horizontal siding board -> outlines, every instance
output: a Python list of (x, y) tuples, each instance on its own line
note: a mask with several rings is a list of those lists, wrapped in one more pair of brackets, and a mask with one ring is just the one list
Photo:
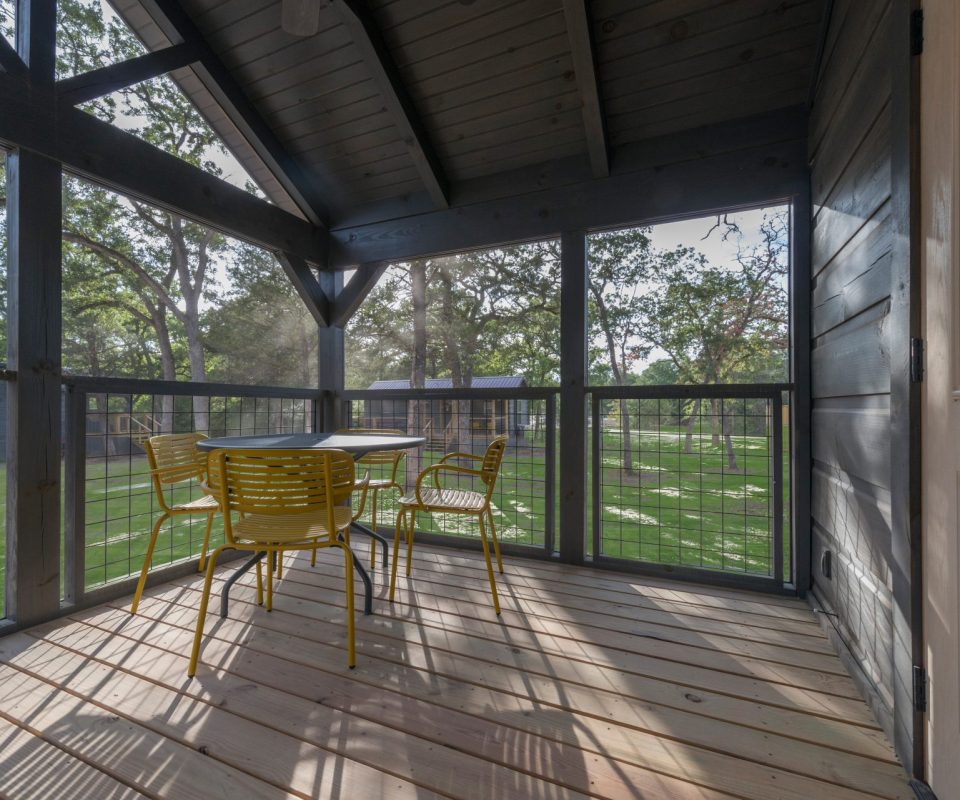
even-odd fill
[(863, 572), (860, 562), (850, 556), (818, 526), (814, 525), (812, 539), (814, 564), (819, 565), (823, 550), (831, 550), (832, 577), (828, 580), (818, 576), (816, 583), (816, 592), (825, 594), (832, 607), (840, 613), (835, 622), (840, 628), (841, 636), (887, 709), (887, 715), (891, 714), (893, 699), (893, 666), (891, 656), (893, 646), (892, 593)]
[[(820, 139), (833, 118), (838, 107), (846, 94), (852, 90), (855, 80), (865, 80), (863, 73), (857, 74), (857, 66), (867, 53), (867, 47), (874, 35), (881, 19), (888, 8), (889, 2), (863, 2), (859, 0), (838, 0), (850, 6), (841, 23), (840, 38), (823, 73), (823, 79), (812, 109), (810, 139), (811, 152), (816, 152)], [(884, 47), (883, 43), (878, 41), (875, 46)]]
[(812, 355), (812, 393), (814, 398), (840, 397), (890, 393), (890, 358), (888, 336), (889, 301), (884, 301), (816, 340)]
[(820, 466), (834, 474), (848, 476), (887, 490), (891, 484), (889, 445), (889, 407), (877, 407), (869, 402), (861, 404), (852, 398), (847, 405), (839, 406), (814, 403), (813, 414), (812, 457)]
[[(832, 114), (830, 127), (811, 137), (811, 160), (815, 167), (812, 188), (814, 203), (818, 203), (831, 192), (836, 182), (890, 99), (891, 73), (887, 48), (876, 46), (869, 49), (851, 80), (852, 84)], [(891, 41), (889, 12), (882, 20), (883, 26), (876, 36), (876, 42)], [(816, 107), (812, 113), (815, 121)]]
[(812, 471), (813, 519), (851, 557), (868, 569), (878, 583), (889, 588), (892, 586), (891, 559), (891, 524), (889, 492), (850, 476), (835, 467), (816, 463)]
[(818, 337), (888, 297), (891, 289), (892, 234), (888, 202), (877, 213), (816, 277), (813, 292), (813, 336)]
[(891, 189), (890, 158), (890, 118), (889, 105), (884, 110), (847, 166), (832, 192), (823, 203), (814, 207), (812, 271), (814, 275), (844, 246), (890, 197)]

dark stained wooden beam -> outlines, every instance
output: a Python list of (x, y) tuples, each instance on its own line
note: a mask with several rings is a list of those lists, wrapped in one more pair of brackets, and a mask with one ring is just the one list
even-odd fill
[(763, 204), (796, 196), (809, 179), (805, 149), (806, 116), (802, 106), (792, 110), (749, 118), (649, 140), (618, 152), (613, 173), (606, 179), (592, 179), (585, 169), (574, 173), (573, 180), (544, 188), (533, 185), (522, 191), (512, 172), (503, 176), (497, 187), (487, 180), (484, 190), (494, 199), (481, 199), (444, 210), (410, 214), (389, 220), (336, 228), (331, 231), (330, 268), (346, 270), (357, 264), (403, 259), (560, 236), (563, 231), (580, 228), (592, 229), (653, 222)]
[(587, 319), (588, 275), (587, 242), (584, 229), (563, 232), (561, 241), (560, 332), (561, 360), (560, 403), (560, 441), (558, 510), (559, 514), (559, 533), (558, 548), (561, 562), (574, 564), (582, 563), (584, 558), (588, 495), (587, 465), (589, 455), (587, 449), (586, 389), (588, 372)]
[(27, 71), (27, 66), (20, 57), (14, 47), (9, 43), (5, 37), (0, 36), (0, 69), (9, 74), (16, 75), (21, 75)]
[[(61, 290), (61, 210), (62, 176), (59, 162), (20, 147), (7, 156), (7, 229), (9, 258), (7, 292), (7, 362), (17, 374), (7, 390), (6, 526), (7, 538), (6, 611), (21, 628), (55, 616), (60, 606), (60, 549), (61, 343), (62, 335)], [(18, 4), (17, 51), (41, 94), (51, 98), (55, 74), (56, 0), (20, 0)]]
[(437, 207), (444, 208), (449, 207), (449, 195), (448, 184), (444, 171), (420, 117), (405, 87), (398, 69), (366, 0), (338, 0), (342, 18), (373, 79), (430, 196)]
[(71, 105), (77, 105), (191, 64), (199, 58), (198, 48), (193, 44), (186, 43), (173, 46), (122, 62), (57, 81), (57, 90), (61, 100)]
[(55, 105), (52, 84), (46, 89), (22, 78), (0, 75), (0, 141), (15, 147), (24, 147), (64, 163), (69, 170), (119, 192), (130, 195), (269, 250), (293, 252), (311, 263), (324, 263), (327, 233), (313, 225), (224, 181), (150, 145), (134, 136), (79, 110)]
[(363, 302), (370, 292), (376, 285), (388, 265), (387, 263), (371, 265), (364, 265), (358, 268), (357, 272), (338, 295), (333, 308), (330, 324), (336, 326), (344, 327)]
[(608, 147), (594, 53), (590, 31), (589, 14), (586, 0), (563, 0), (564, 12), (573, 61), (590, 161), (594, 177), (606, 177), (609, 173)]
[(310, 312), (321, 327), (330, 325), (330, 315), (331, 301), (323, 290), (317, 278), (307, 263), (299, 256), (289, 253), (279, 253), (277, 257), (286, 274)]
[(315, 225), (326, 225), (330, 212), (323, 196), (323, 189), (313, 177), (307, 175), (263, 119), (223, 63), (210, 47), (199, 30), (177, 0), (143, 0), (142, 5), (171, 42), (188, 43), (198, 48), (200, 56), (193, 68), (199, 79), (308, 219)]

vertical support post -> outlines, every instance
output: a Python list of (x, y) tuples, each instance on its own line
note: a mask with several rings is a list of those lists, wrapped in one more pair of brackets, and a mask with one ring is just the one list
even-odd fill
[(791, 480), (792, 510), (792, 580), (801, 598), (809, 590), (811, 583), (812, 512), (811, 507), (812, 460), (811, 442), (812, 438), (811, 351), (812, 332), (811, 323), (812, 282), (811, 273), (811, 237), (812, 203), (808, 177), (807, 184), (802, 192), (795, 196), (791, 206), (790, 235), (790, 380), (794, 386), (790, 406)]
[(586, 394), (587, 362), (587, 289), (588, 285), (587, 246), (585, 231), (563, 232), (561, 240), (561, 375), (560, 408), (559, 550), (561, 561), (574, 564), (584, 561), (586, 522), (587, 451)]
[(556, 395), (551, 392), (546, 398), (545, 417), (545, 444), (544, 448), (546, 497), (545, 504), (545, 551), (547, 556), (552, 556), (555, 550), (556, 542), (556, 503), (557, 499), (556, 490), (556, 453), (555, 449), (557, 428), (556, 427)]
[[(328, 432), (335, 430), (342, 426), (341, 400), (345, 382), (344, 341), (344, 330), (341, 326), (328, 326), (319, 328), (318, 365), (318, 378), (319, 388), (323, 394), (320, 400), (322, 408), (321, 418), (323, 431)], [(341, 271), (321, 271), (319, 282), (332, 308), (343, 287), (343, 276)]]
[(64, 482), (64, 601), (77, 606), (82, 602), (85, 585), (85, 498), (86, 426), (87, 394), (81, 389), (71, 385), (65, 389), (64, 396), (66, 407), (64, 421)]
[(771, 434), (772, 440), (770, 449), (773, 458), (772, 471), (773, 500), (772, 505), (773, 527), (773, 576), (779, 586), (784, 583), (783, 498), (784, 487), (783, 480), (782, 392), (776, 391), (768, 400), (768, 406), (771, 410)]
[(913, 668), (924, 666), (921, 525), (920, 386), (911, 369), (911, 340), (921, 336), (919, 228), (919, 55), (913, 49), (911, 16), (919, 6), (918, 0), (894, 0), (892, 7), (893, 41), (890, 46), (892, 68), (891, 107), (891, 220), (893, 226), (890, 325), (890, 431), (891, 463), (898, 465), (897, 478), (891, 484), (891, 525), (894, 661), (894, 745), (906, 769), (917, 779), (923, 780), (925, 765), (925, 714), (914, 706)]
[[(7, 420), (8, 449), (7, 470), (7, 553), (6, 610), (21, 627), (47, 619), (59, 610), (60, 590), (61, 269), (61, 164), (28, 151), (16, 150), (7, 156), (8, 300), (8, 363), (18, 376), (8, 387)], [(38, 94), (48, 90), (50, 104), (55, 103), (56, 0), (18, 0), (16, 26), (17, 52), (28, 68), (30, 79)]]

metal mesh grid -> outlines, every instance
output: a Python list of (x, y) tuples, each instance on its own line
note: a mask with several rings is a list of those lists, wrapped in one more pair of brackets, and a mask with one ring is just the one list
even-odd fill
[(647, 398), (595, 400), (594, 413), (594, 536), (601, 556), (774, 577), (775, 573), (776, 533), (779, 504), (776, 500), (775, 458), (782, 458), (782, 448), (775, 445), (774, 405), (770, 398)]
[[(86, 395), (84, 562), (84, 585), (89, 588), (136, 574), (141, 568), (154, 521), (160, 515), (143, 446), (147, 438), (160, 433), (201, 432), (215, 436), (305, 432), (313, 429), (313, 400), (297, 398), (230, 396), (200, 397), (120, 393), (90, 393)], [(176, 516), (164, 523), (152, 559), (153, 569), (198, 555), (202, 545), (206, 516)], [(193, 481), (168, 488), (167, 503), (179, 503), (202, 496), (199, 488)], [(215, 516), (210, 548), (222, 544), (222, 521)]]
[[(553, 415), (547, 413), (548, 400), (503, 395), (496, 397), (461, 399), (450, 397), (415, 400), (404, 397), (354, 399), (348, 402), (347, 419), (351, 428), (390, 428), (427, 438), (426, 446), (408, 452), (397, 480), (412, 492), (419, 472), (442, 459), (444, 454), (459, 451), (482, 456), (488, 443), (498, 435), (508, 434), (508, 442), (492, 502), (497, 535), (502, 543), (543, 548), (553, 546), (554, 469), (547, 463), (553, 458), (556, 429)], [(418, 514), (417, 530), (449, 536), (480, 537), (476, 520), (464, 516)], [(380, 528), (392, 531), (396, 518), (398, 491), (382, 493), (378, 515)], [(444, 476), (443, 485), (483, 492), (485, 488), (481, 481), (465, 476)], [(470, 458), (452, 462), (466, 467), (477, 466)], [(386, 477), (375, 466), (371, 471), (371, 478)]]

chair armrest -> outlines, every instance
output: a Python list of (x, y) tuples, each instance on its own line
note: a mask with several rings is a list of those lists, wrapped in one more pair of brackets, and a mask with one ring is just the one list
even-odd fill
[(423, 505), (421, 490), (422, 481), (429, 475), (433, 475), (434, 483), (437, 489), (441, 489), (439, 478), (441, 472), (470, 475), (472, 477), (482, 477), (482, 471), (443, 463), (441, 462), (430, 466), (423, 470), (418, 477), (415, 488), (415, 493), (418, 504)]
[(437, 464), (443, 464), (449, 459), (469, 459), (482, 461), (484, 457), (479, 455), (462, 452), (452, 452), (444, 455)]
[(361, 497), (359, 505), (352, 517), (352, 521), (357, 521), (362, 515), (364, 509), (370, 478), (370, 472), (367, 470), (362, 479), (355, 482), (352, 492), (361, 492)]

